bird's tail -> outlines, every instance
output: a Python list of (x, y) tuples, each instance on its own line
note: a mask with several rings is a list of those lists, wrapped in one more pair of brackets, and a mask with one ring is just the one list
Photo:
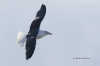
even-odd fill
[(18, 47), (23, 47), (25, 43), (26, 39), (26, 35), (22, 32), (20, 31), (17, 36), (17, 41)]

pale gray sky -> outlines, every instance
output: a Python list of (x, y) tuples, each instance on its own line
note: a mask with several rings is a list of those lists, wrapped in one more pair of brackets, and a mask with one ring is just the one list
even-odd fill
[[(37, 1), (31, 0), (0, 0), (0, 44), (0, 65), (3, 66), (99, 66), (100, 64), (100, 0), (35, 0)], [(51, 36), (47, 36), (37, 41), (36, 49), (32, 58), (27, 61), (26, 62), (25, 55), (25, 49), (23, 48), (18, 48), (16, 42), (17, 33), (20, 31), (27, 33), (32, 20), (35, 18), (36, 13), (40, 8), (42, 3), (44, 3), (45, 4), (47, 8), (47, 12), (45, 17), (42, 23), (41, 24), (41, 28), (39, 29), (46, 30), (47, 30), (53, 33), (53, 35)], [(73, 57), (88, 57), (91, 59), (73, 59)]]

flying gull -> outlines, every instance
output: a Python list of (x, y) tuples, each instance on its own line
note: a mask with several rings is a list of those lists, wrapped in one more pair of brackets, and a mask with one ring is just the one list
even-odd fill
[(25, 45), (26, 54), (25, 52), (26, 56), (26, 60), (27, 60), (32, 57), (33, 54), (35, 49), (36, 43), (36, 39), (39, 39), (47, 35), (51, 35), (53, 34), (47, 31), (41, 30), (39, 30), (40, 26), (41, 23), (46, 13), (46, 7), (43, 3), (40, 9), (37, 13), (35, 18), (32, 22), (30, 26), (29, 33), (28, 31), (27, 35), (22, 32), (19, 32), (17, 36), (17, 41), (18, 47), (23, 47)]

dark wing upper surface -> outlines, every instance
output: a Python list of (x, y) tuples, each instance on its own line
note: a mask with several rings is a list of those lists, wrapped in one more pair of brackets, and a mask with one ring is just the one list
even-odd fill
[(36, 43), (36, 38), (28, 38), (26, 41), (25, 50), (26, 48), (26, 60), (27, 60), (32, 57), (33, 54), (35, 49)]
[(30, 28), (30, 29), (26, 37), (27, 37), (25, 48), (26, 50), (26, 61), (27, 59), (28, 61), (29, 57), (30, 59), (33, 54), (35, 49), (36, 43), (36, 39), (38, 32), (41, 22), (43, 19), (45, 15), (46, 11), (46, 6), (42, 4), (42, 5), (39, 11), (37, 12), (36, 17), (32, 22)]
[(39, 29), (41, 23), (46, 13), (46, 7), (43, 3), (40, 9), (37, 13), (35, 18), (32, 22), (30, 27), (30, 31), (34, 30), (35, 29)]

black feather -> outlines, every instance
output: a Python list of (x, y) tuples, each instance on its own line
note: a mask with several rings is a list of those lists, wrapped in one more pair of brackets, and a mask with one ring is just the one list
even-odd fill
[(26, 37), (27, 38), (25, 47), (26, 51), (26, 60), (27, 60), (32, 57), (33, 54), (35, 49), (36, 43), (36, 39), (40, 26), (41, 23), (45, 15), (46, 11), (46, 6), (42, 4), (42, 5), (39, 11), (37, 12), (36, 17), (32, 22), (30, 28), (30, 29)]

